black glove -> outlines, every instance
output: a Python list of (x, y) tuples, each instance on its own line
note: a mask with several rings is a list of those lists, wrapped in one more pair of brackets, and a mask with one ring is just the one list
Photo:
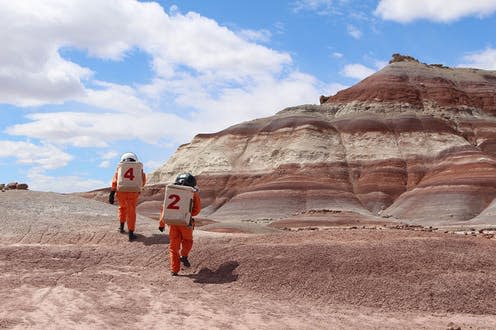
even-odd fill
[(160, 232), (163, 232), (164, 231), (164, 227), (160, 227), (158, 228)]
[(114, 204), (115, 191), (111, 191), (109, 197), (109, 202), (110, 204)]

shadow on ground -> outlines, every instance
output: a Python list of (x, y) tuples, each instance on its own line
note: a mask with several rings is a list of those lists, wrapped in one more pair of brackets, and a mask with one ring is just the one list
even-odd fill
[(140, 234), (136, 234), (137, 237), (136, 242), (140, 242), (147, 246), (151, 245), (160, 244), (169, 244), (169, 237), (168, 235), (160, 234), (154, 234), (151, 236), (145, 236)]
[(193, 279), (195, 283), (214, 284), (221, 284), (233, 282), (237, 280), (238, 276), (237, 274), (233, 274), (234, 270), (240, 265), (237, 261), (230, 261), (226, 262), (219, 266), (217, 270), (213, 271), (205, 267), (201, 269), (197, 274), (184, 275)]

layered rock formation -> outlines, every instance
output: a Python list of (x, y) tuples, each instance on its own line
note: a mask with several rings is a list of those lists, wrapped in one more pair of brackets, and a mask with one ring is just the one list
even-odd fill
[(495, 223), (491, 217), (478, 217), (492, 202), (496, 194), (496, 72), (424, 64), (410, 57), (395, 54), (388, 66), (357, 84), (330, 97), (321, 97), (322, 105), (305, 105), (284, 109), (273, 116), (241, 123), (214, 134), (199, 134), (190, 143), (180, 146), (168, 162), (149, 175), (150, 185), (169, 183), (178, 172), (189, 171), (198, 177), (204, 207), (202, 215), (219, 221), (242, 220), (265, 222), (286, 219), (326, 218), (352, 214), (374, 220), (385, 219), (426, 224), (450, 224), (478, 222)]

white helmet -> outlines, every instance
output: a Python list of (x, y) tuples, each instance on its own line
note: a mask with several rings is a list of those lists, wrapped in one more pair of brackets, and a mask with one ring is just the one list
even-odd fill
[(130, 152), (123, 154), (120, 159), (120, 162), (136, 162), (138, 161), (138, 157), (134, 153)]

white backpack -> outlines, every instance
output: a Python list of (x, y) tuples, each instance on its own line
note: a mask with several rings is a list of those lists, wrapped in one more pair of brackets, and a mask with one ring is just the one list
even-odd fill
[(193, 195), (195, 190), (193, 187), (171, 184), (166, 186), (163, 207), (164, 221), (166, 224), (181, 225), (190, 225), (191, 213), (193, 205)]
[(140, 192), (142, 188), (142, 175), (143, 167), (142, 163), (138, 162), (122, 162), (118, 164), (117, 171), (117, 191), (122, 192)]

